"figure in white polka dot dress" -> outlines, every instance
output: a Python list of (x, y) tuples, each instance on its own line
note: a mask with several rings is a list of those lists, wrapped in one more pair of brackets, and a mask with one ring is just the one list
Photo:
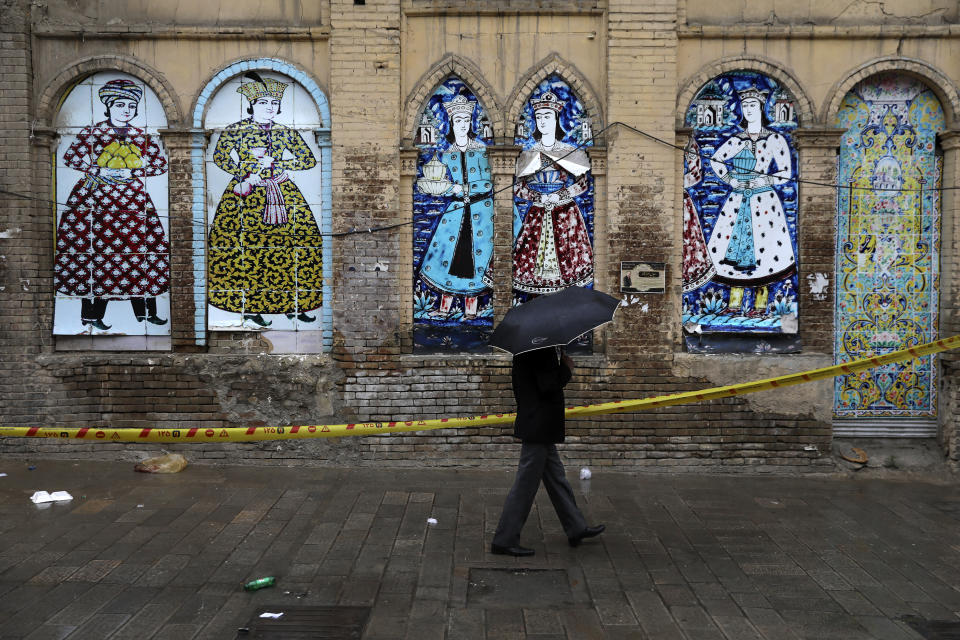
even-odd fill
[[(752, 87), (739, 92), (743, 131), (731, 137), (718, 148), (711, 159), (711, 167), (718, 177), (733, 188), (722, 207), (708, 244), (708, 254), (716, 270), (714, 280), (731, 286), (728, 314), (760, 315), (764, 312), (768, 301), (767, 285), (791, 276), (797, 267), (789, 229), (781, 201), (773, 186), (785, 184), (792, 179), (791, 149), (785, 137), (766, 128), (765, 104), (766, 92)], [(752, 310), (742, 308), (745, 287), (757, 288)]]

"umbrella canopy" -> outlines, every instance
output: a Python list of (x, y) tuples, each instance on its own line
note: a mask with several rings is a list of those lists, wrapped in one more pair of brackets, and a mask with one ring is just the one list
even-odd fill
[(612, 321), (620, 301), (607, 294), (591, 289), (573, 286), (556, 293), (540, 296), (509, 310), (489, 339), (490, 346), (515, 354), (553, 346), (564, 346), (587, 332)]

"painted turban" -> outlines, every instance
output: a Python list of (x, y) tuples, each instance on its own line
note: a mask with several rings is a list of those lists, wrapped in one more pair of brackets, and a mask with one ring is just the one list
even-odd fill
[(101, 101), (109, 107), (114, 102), (119, 99), (125, 99), (132, 100), (139, 103), (143, 94), (143, 89), (133, 81), (125, 79), (107, 81), (99, 90), (99, 96)]

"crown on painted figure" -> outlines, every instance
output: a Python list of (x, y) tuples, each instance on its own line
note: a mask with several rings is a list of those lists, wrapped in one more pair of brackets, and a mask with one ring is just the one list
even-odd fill
[(268, 96), (278, 99), (282, 99), (283, 94), (289, 85), (274, 79), (267, 78), (260, 82), (256, 81), (244, 83), (237, 89), (237, 92), (243, 94), (251, 103), (262, 97)]
[(762, 104), (766, 102), (768, 91), (761, 90), (755, 87), (750, 87), (738, 92), (738, 95), (741, 103), (749, 99), (753, 99), (757, 100)]
[(472, 115), (477, 102), (468, 100), (463, 94), (457, 96), (443, 105), (448, 115), (448, 117), (452, 119), (455, 115), (461, 114)]
[(560, 100), (553, 92), (547, 92), (540, 97), (531, 101), (534, 112), (538, 110), (545, 109), (553, 110), (558, 113), (563, 110), (565, 103)]

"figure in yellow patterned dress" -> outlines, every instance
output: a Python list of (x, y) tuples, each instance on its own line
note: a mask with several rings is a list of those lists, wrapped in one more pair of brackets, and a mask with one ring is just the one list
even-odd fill
[(213, 157), (215, 165), (232, 175), (217, 208), (209, 236), (208, 290), (210, 303), (220, 309), (243, 314), (243, 319), (263, 328), (273, 323), (261, 314), (285, 314), (302, 322), (316, 321), (316, 314), (308, 314), (322, 306), (322, 244), (321, 233), (308, 204), (288, 172), (308, 170), (316, 166), (317, 160), (298, 131), (273, 122), (281, 110), (282, 96), (288, 85), (273, 79), (264, 79), (252, 72), (245, 75), (254, 81), (243, 83), (237, 91), (249, 100), (249, 117), (227, 127), (218, 140)]

